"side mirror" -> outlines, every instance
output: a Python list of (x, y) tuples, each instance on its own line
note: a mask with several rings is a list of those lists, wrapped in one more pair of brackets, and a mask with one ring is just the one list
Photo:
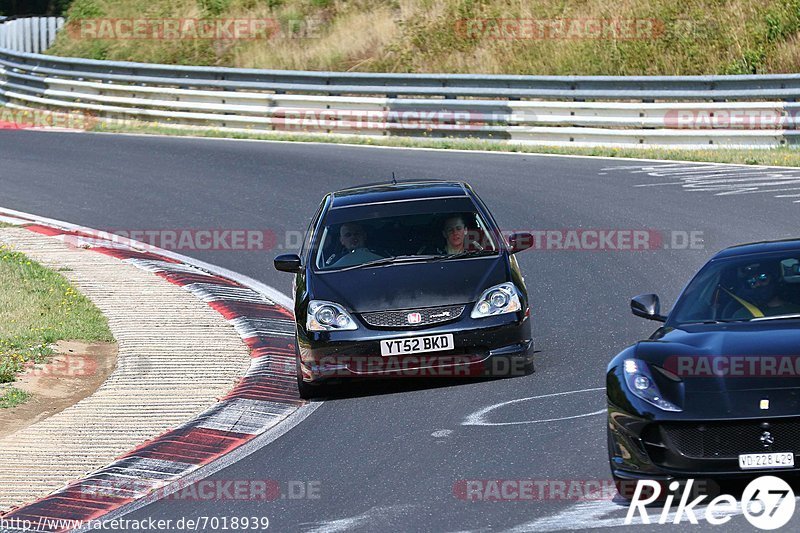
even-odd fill
[(510, 250), (512, 254), (525, 250), (533, 246), (533, 235), (530, 233), (525, 232), (521, 233), (514, 233), (509, 235), (508, 239)]
[(284, 254), (277, 256), (274, 260), (274, 265), (277, 270), (285, 272), (295, 273), (299, 272), (301, 265), (301, 260), (299, 256), (295, 254)]
[(660, 304), (659, 297), (655, 294), (644, 294), (633, 297), (630, 303), (632, 313), (637, 316), (651, 320), (662, 322), (665, 322), (667, 317), (660, 314)]

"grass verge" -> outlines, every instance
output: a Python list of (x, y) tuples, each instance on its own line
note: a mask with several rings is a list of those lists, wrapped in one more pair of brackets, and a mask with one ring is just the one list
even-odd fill
[(0, 409), (11, 408), (23, 404), (30, 398), (30, 394), (25, 391), (13, 387), (9, 387), (4, 389), (0, 389)]
[(216, 138), (267, 140), (398, 147), (489, 151), (540, 154), (548, 154), (689, 161), (774, 166), (800, 167), (800, 149), (784, 147), (757, 149), (727, 149), (723, 148), (705, 149), (627, 148), (597, 147), (588, 148), (577, 147), (516, 145), (498, 141), (475, 139), (415, 139), (399, 137), (370, 137), (258, 132), (254, 133), (207, 128), (188, 129), (142, 123), (137, 125), (99, 125), (93, 129), (98, 132), (110, 132)]
[[(739, 74), (797, 72), (800, 65), (800, 0), (684, 0), (680, 3), (667, 0), (584, 0), (572, 2), (557, 0), (231, 0), (74, 0), (67, 14), (70, 24), (47, 53), (64, 56), (160, 63), (335, 71), (485, 73), (576, 75), (584, 74), (634, 75)], [(238, 39), (198, 39), (189, 34), (184, 38), (130, 38), (128, 33), (101, 27), (97, 21), (166, 18), (175, 20), (256, 19), (271, 21), (270, 31), (259, 36), (244, 34)]]
[[(60, 340), (113, 341), (106, 319), (88, 299), (79, 293), (59, 274), (36, 263), (23, 254), (10, 249), (7, 245), (0, 245), (0, 384), (13, 382), (16, 376), (30, 365), (45, 362), (53, 352), (51, 345)], [(25, 394), (13, 388), (5, 388), (0, 400), (0, 407), (8, 407), (26, 400)]]

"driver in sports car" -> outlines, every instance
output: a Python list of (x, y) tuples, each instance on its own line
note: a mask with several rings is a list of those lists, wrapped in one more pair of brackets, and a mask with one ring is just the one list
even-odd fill
[(783, 296), (786, 280), (781, 267), (776, 264), (774, 269), (769, 266), (756, 263), (744, 267), (739, 274), (742, 279), (742, 286), (734, 297), (743, 307), (734, 314), (733, 319), (750, 318), (758, 318), (764, 316), (775, 316), (800, 313), (800, 305), (784, 300)]
[(326, 267), (331, 265), (339, 267), (355, 265), (383, 257), (375, 253), (367, 248), (367, 238), (365, 229), (361, 224), (353, 223), (345, 223), (340, 227), (339, 238), (342, 250), (338, 253), (332, 255), (325, 261)]

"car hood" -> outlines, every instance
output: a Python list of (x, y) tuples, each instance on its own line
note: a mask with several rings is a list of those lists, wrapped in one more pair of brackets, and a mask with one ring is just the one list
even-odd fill
[[(796, 414), (800, 405), (800, 321), (789, 321), (718, 325), (683, 326), (679, 329), (661, 328), (651, 339), (637, 344), (635, 353), (637, 358), (645, 360), (652, 366), (665, 369), (675, 374), (682, 380), (685, 394), (685, 405), (688, 409), (707, 407), (721, 408), (730, 416), (776, 415), (775, 408)], [(761, 399), (771, 399), (770, 410), (762, 410), (760, 404)]]
[(486, 288), (511, 280), (508, 264), (504, 255), (487, 257), (433, 262), (400, 263), (336, 272), (317, 273), (310, 277), (309, 290), (310, 298), (338, 302), (355, 313), (389, 310), (411, 309), (469, 303), (477, 300)]

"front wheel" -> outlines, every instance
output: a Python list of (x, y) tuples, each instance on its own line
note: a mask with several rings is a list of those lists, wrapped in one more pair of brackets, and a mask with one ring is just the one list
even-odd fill
[(534, 373), (535, 371), (535, 366), (534, 359), (532, 358), (526, 362), (523, 367), (524, 375), (529, 375)]
[(313, 399), (319, 395), (321, 387), (313, 385), (303, 381), (302, 377), (298, 377), (298, 389), (299, 395), (302, 399), (309, 400)]
[(296, 363), (297, 371), (297, 383), (299, 395), (302, 399), (310, 400), (325, 394), (326, 388), (324, 385), (314, 384), (304, 381), (300, 365), (299, 356)]

